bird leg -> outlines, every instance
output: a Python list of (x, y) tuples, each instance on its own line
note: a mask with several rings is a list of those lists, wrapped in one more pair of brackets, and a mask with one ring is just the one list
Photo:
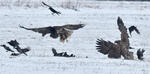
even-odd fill
[(66, 40), (61, 40), (62, 43), (66, 42), (64, 41)]
[(66, 40), (66, 42), (69, 42), (69, 40)]

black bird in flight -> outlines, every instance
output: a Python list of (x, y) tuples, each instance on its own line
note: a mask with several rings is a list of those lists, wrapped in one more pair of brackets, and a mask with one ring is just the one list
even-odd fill
[(129, 32), (132, 37), (131, 33), (134, 31), (138, 34), (140, 34), (139, 30), (136, 28), (138, 27), (132, 26), (129, 27)]
[(48, 7), (50, 8), (48, 9), (52, 12), (52, 16), (54, 14), (56, 14), (58, 15), (62, 13), (58, 11), (57, 11), (49, 5), (43, 2), (42, 3), (42, 4)]

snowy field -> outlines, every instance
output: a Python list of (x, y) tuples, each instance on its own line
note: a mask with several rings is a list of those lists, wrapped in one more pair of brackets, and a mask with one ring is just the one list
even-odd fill
[[(30, 47), (31, 51), (27, 53), (29, 56), (22, 55), (15, 57), (10, 56), (11, 52), (7, 52), (0, 46), (0, 74), (150, 74), (150, 38), (149, 40), (150, 34), (149, 30), (150, 26), (149, 22), (150, 18), (150, 2), (114, 2), (104, 1), (100, 2), (96, 1), (86, 1), (78, 8), (78, 12), (70, 9), (65, 9), (61, 7), (57, 6), (54, 8), (63, 13), (59, 16), (53, 16), (46, 7), (31, 8), (23, 7), (17, 7), (13, 6), (9, 7), (0, 7), (0, 44), (5, 44), (9, 46), (7, 43), (8, 41), (16, 39), (20, 43), (21, 47)], [(122, 18), (127, 28), (134, 24), (141, 32), (141, 36), (133, 32), (132, 37), (129, 38), (131, 46), (135, 48), (130, 50), (134, 52), (134, 60), (124, 60), (123, 58), (119, 59), (111, 59), (101, 53), (97, 52), (96, 47), (96, 42), (97, 38), (103, 38), (104, 40), (108, 40), (113, 42), (120, 39), (120, 33), (118, 29), (117, 22), (116, 23), (118, 15)], [(58, 25), (71, 24), (77, 24), (82, 23), (86, 25), (85, 27), (74, 32), (70, 38), (68, 43), (62, 43), (57, 39), (50, 38), (49, 35), (42, 37), (41, 34), (19, 28), (19, 24), (26, 27), (42, 27)], [(68, 52), (69, 54), (73, 53), (77, 56), (73, 58), (58, 57), (54, 57), (51, 51), (52, 48), (56, 48), (57, 52)], [(143, 48), (147, 51), (144, 54), (144, 61), (137, 60), (136, 52), (138, 48)]]

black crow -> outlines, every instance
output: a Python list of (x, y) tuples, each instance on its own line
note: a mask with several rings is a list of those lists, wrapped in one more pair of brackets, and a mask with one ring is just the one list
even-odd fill
[(30, 51), (31, 49), (28, 47), (20, 50), (23, 50), (21, 51), (25, 53), (26, 52)]
[(67, 52), (65, 52), (57, 53), (56, 49), (52, 48), (52, 53), (53, 51), (54, 56), (65, 57), (75, 57), (75, 55), (71, 54), (72, 55), (68, 55)]
[(127, 29), (129, 29), (129, 32), (132, 37), (131, 33), (134, 31), (138, 34), (140, 34), (139, 29), (138, 31), (137, 27), (133, 26), (131, 26)]
[(8, 42), (7, 43), (15, 48), (17, 48), (19, 44), (17, 41), (18, 40), (12, 40)]
[(12, 53), (11, 56), (16, 56), (20, 55), (20, 53)]
[(57, 11), (49, 5), (43, 2), (42, 1), (43, 5), (44, 5), (48, 7), (50, 8), (48, 9), (52, 12), (52, 16), (54, 14), (56, 14), (58, 15), (62, 13)]
[(9, 46), (4, 45), (0, 45), (2, 47), (8, 51), (13, 52), (15, 52), (8, 47)]
[(18, 45), (15, 49), (21, 54), (25, 54), (27, 56), (26, 52), (30, 50), (26, 49), (21, 49)]
[(63, 56), (63, 52), (61, 53), (57, 53), (56, 49), (52, 48), (52, 53), (53, 51), (54, 56)]
[(140, 49), (137, 50), (137, 55), (139, 60), (143, 60), (144, 58), (143, 59), (143, 54), (145, 51), (143, 48), (142, 50)]

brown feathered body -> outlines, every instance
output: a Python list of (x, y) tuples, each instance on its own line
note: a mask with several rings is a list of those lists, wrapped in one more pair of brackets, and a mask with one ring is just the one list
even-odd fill
[(117, 22), (117, 23), (119, 31), (121, 32), (121, 40), (116, 40), (115, 43), (109, 42), (111, 41), (106, 41), (102, 39), (100, 40), (99, 38), (97, 41), (97, 46), (96, 46), (98, 51), (101, 53), (106, 54), (108, 54), (108, 57), (111, 58), (120, 58), (121, 56), (121, 55), (126, 59), (133, 59), (133, 52), (129, 52), (129, 46), (130, 46), (128, 37), (129, 37), (127, 32), (127, 28), (125, 27), (123, 22), (121, 18), (119, 16)]
[(105, 54), (105, 55), (108, 54), (108, 57), (111, 58), (120, 58), (121, 56), (121, 52), (120, 47), (116, 44), (113, 43), (109, 41), (106, 41), (102, 39), (98, 39), (96, 44), (98, 45), (96, 46), (98, 51), (99, 52)]
[(60, 37), (60, 41), (63, 42), (66, 40), (67, 42), (67, 38), (71, 36), (73, 32), (73, 30), (79, 30), (77, 29), (82, 28), (86, 25), (82, 24), (69, 24), (61, 26), (56, 26), (50, 27), (52, 26), (47, 27), (35, 28), (28, 28), (21, 26), (20, 27), (25, 29), (28, 30), (29, 30), (43, 34), (41, 35), (44, 36), (47, 34), (50, 34), (50, 37), (55, 38), (56, 38)]

